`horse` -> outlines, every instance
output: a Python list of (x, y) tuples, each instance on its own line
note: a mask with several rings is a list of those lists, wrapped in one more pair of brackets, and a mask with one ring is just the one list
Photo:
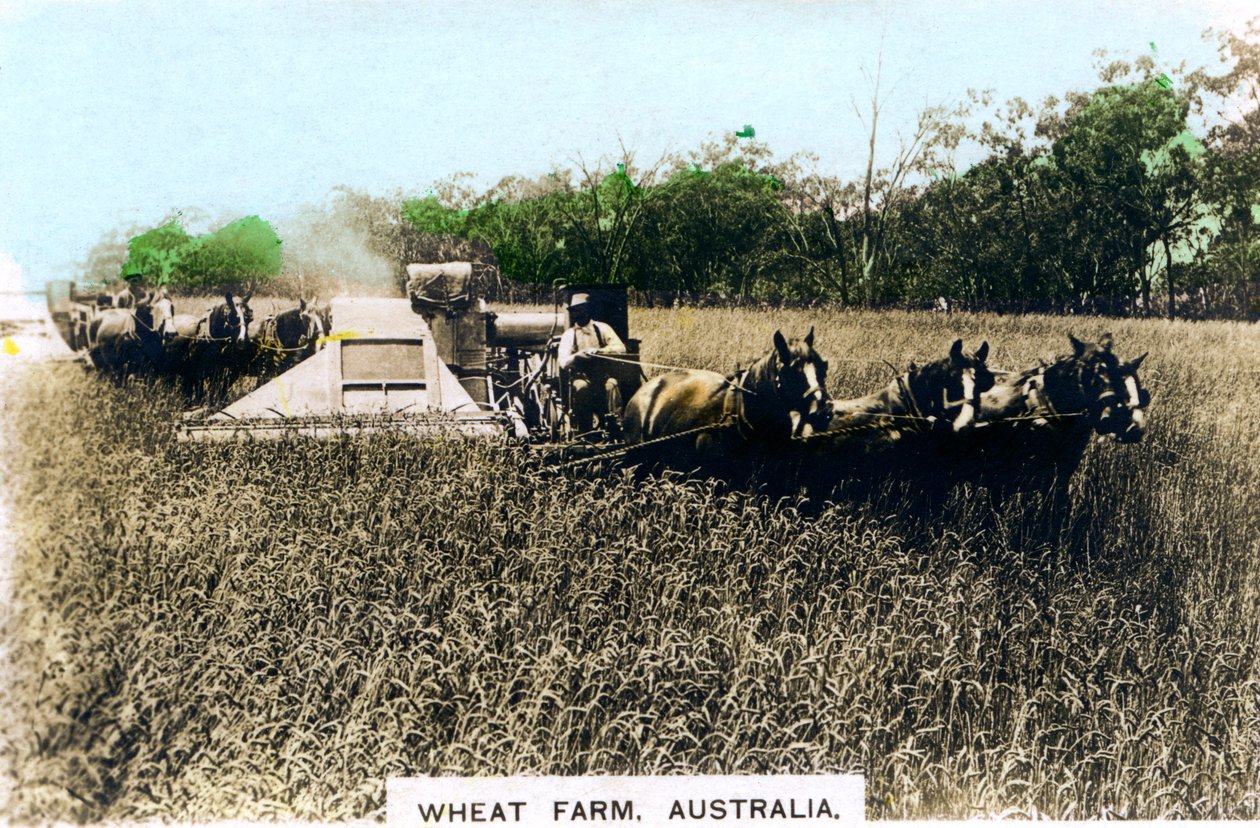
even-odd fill
[(945, 358), (920, 367), (913, 364), (884, 388), (860, 398), (832, 401), (828, 431), (834, 434), (850, 434), (877, 426), (888, 426), (891, 431), (898, 432), (947, 427), (957, 432), (974, 426), (983, 394), (994, 387), (995, 377), (986, 364), (989, 348), (986, 340), (971, 356), (963, 352), (963, 340), (957, 339)]
[(158, 373), (164, 361), (165, 354), (163, 346), (174, 334), (174, 309), (172, 301), (163, 293), (150, 296), (148, 302), (133, 309), (107, 308), (100, 311), (89, 326), (89, 355), (92, 362), (98, 369), (109, 372), (117, 384), (122, 385), (132, 373)]
[[(1027, 537), (1063, 540), (1062, 530), (1075, 532), (1089, 526), (1072, 521), (1073, 504), (1085, 502), (1070, 491), (1091, 441), (1136, 445), (1145, 437), (1150, 396), (1137, 375), (1146, 354), (1126, 362), (1115, 355), (1109, 333), (1093, 344), (1068, 336), (1071, 352), (1008, 377), (982, 396), (977, 427), (961, 434), (941, 435), (924, 443), (914, 465), (938, 469), (940, 489), (965, 484), (983, 488), (994, 505), (1014, 500), (1006, 520)], [(1109, 502), (1105, 497), (1083, 508), (1095, 514)]]
[(990, 350), (986, 340), (972, 355), (964, 352), (962, 339), (957, 339), (945, 357), (922, 366), (912, 365), (881, 389), (859, 398), (832, 401), (827, 429), (796, 446), (784, 458), (785, 474), (795, 476), (801, 484), (826, 494), (842, 488), (846, 493), (882, 491), (883, 483), (900, 472), (915, 485), (924, 474), (936, 473), (936, 463), (921, 460), (925, 451), (930, 451), (930, 437), (944, 439), (971, 431), (975, 426), (983, 395), (994, 387), (996, 380), (986, 361)]
[(166, 345), (165, 372), (180, 380), (186, 399), (197, 402), (204, 401), (212, 390), (217, 397), (223, 395), (239, 375), (244, 372), (252, 355), (248, 332), (253, 313), (248, 304), (250, 293), (237, 298), (229, 291), (224, 293), (224, 301), (213, 307), (199, 319), (191, 321), (186, 317), (178, 317), (174, 320), (177, 333)]
[(262, 379), (282, 372), (315, 353), (328, 331), (318, 307), (302, 299), (297, 307), (288, 309), (263, 319), (252, 341), (255, 352), (249, 372)]
[(1151, 396), (1141, 385), (1137, 372), (1147, 353), (1127, 362), (1121, 361), (1113, 352), (1113, 337), (1106, 333), (1097, 344), (1082, 341), (1069, 334), (1072, 353), (1014, 375), (982, 396), (980, 424), (1020, 428), (1031, 434), (1053, 435), (1058, 440), (1073, 439), (1084, 447), (1091, 432), (1126, 444), (1140, 442), (1146, 431), (1146, 411)]
[(969, 439), (948, 447), (948, 454), (960, 474), (1006, 493), (1019, 488), (1052, 486), (1062, 495), (1093, 438), (1127, 444), (1139, 443), (1145, 435), (1150, 394), (1142, 386), (1137, 372), (1147, 353), (1125, 363), (1114, 354), (1111, 334), (1104, 335), (1098, 343), (1083, 342), (1068, 334), (1072, 352), (1013, 375), (982, 396), (979, 424)]
[(626, 405), (622, 424), (628, 446), (668, 439), (670, 457), (715, 468), (757, 446), (782, 444), (825, 427), (829, 409), (826, 387), (827, 362), (813, 349), (814, 333), (813, 327), (804, 338), (788, 341), (779, 330), (773, 334), (773, 347), (746, 369), (725, 376), (711, 371), (681, 370), (662, 375), (642, 385)]
[(993, 508), (1012, 500), (1004, 521), (1028, 537), (1061, 539), (1060, 531), (1069, 525), (1070, 507), (1069, 487), (1092, 439), (1132, 444), (1144, 439), (1150, 395), (1142, 386), (1137, 372), (1146, 354), (1125, 363), (1113, 353), (1111, 336), (1104, 336), (1097, 345), (1069, 337), (1072, 351), (1047, 363), (1007, 376), (981, 395), (976, 422), (964, 430), (932, 429), (906, 435), (901, 439), (855, 441), (833, 471), (843, 472), (826, 480), (829, 486), (876, 494), (893, 490), (925, 507), (945, 500), (950, 491), (958, 489), (970, 500), (984, 492)]

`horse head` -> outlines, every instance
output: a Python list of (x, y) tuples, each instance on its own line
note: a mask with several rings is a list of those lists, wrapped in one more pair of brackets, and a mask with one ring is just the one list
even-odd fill
[(211, 310), (208, 316), (208, 335), (214, 339), (230, 340), (242, 345), (248, 341), (248, 328), (254, 314), (247, 304), (251, 294), (235, 297), (229, 290), (225, 295), (225, 301)]
[(307, 306), (305, 312), (307, 319), (307, 336), (312, 348), (320, 348), (321, 342), (330, 332), (330, 327), (323, 307), (313, 304)]
[(994, 387), (995, 377), (986, 364), (989, 348), (986, 340), (972, 355), (963, 352), (963, 340), (956, 339), (946, 357), (918, 368), (912, 367), (902, 380), (919, 415), (951, 423), (953, 431), (961, 431), (974, 426), (980, 407), (981, 395)]
[(830, 414), (830, 409), (826, 385), (827, 363), (813, 347), (814, 331), (812, 327), (803, 339), (787, 340), (780, 331), (774, 332), (772, 358), (765, 363), (768, 378), (773, 384), (775, 397), (791, 419), (791, 436), (806, 436), (813, 430), (825, 430)]
[(313, 351), (317, 348), (320, 340), (327, 335), (328, 331), (325, 325), (320, 309), (316, 305), (308, 303), (304, 297), (300, 302), (298, 309), (301, 325), (301, 337), (300, 344), (309, 348)]
[(177, 332), (173, 302), (164, 290), (152, 297), (149, 304), (151, 319), (151, 327), (159, 336), (163, 342), (168, 341), (176, 336)]
[(1120, 360), (1112, 350), (1113, 342), (1111, 334), (1104, 334), (1098, 343), (1083, 342), (1068, 334), (1073, 350), (1071, 357), (1061, 358), (1043, 369), (1041, 394), (1047, 399), (1043, 402), (1057, 411), (1084, 414), (1090, 427), (1100, 435), (1110, 435), (1121, 443), (1138, 443), (1146, 433), (1146, 409), (1150, 401), (1149, 392), (1142, 388), (1137, 372), (1147, 353), (1127, 362)]
[(270, 325), (265, 329), (267, 337), (275, 340), (279, 347), (291, 351), (304, 350), (315, 351), (318, 342), (326, 333), (323, 322), (316, 308), (302, 299), (297, 307), (280, 312), (270, 319)]

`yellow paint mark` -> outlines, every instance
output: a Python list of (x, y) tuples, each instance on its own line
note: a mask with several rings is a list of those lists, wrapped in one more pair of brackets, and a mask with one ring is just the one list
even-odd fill
[(17, 355), (20, 349), (14, 340), (10, 337), (4, 337), (2, 346), (0, 346), (5, 354), (12, 355)]
[(282, 407), (286, 417), (292, 418), (292, 414), (289, 408), (286, 394), (285, 394), (281, 380), (277, 377), (275, 381), (280, 397)]
[(317, 347), (333, 341), (344, 340), (358, 338), (362, 335), (355, 331), (346, 331), (319, 337), (317, 340)]

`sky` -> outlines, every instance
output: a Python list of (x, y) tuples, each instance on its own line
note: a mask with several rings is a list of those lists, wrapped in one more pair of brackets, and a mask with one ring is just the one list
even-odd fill
[(851, 103), (870, 99), (869, 76), (882, 61), (882, 153), (891, 153), (924, 106), (962, 102), (969, 88), (992, 90), (998, 101), (1019, 95), (1031, 101), (1097, 85), (1092, 53), (1103, 47), (1120, 58), (1152, 53), (1161, 64), (1218, 65), (1215, 45), (1200, 37), (1207, 27), (1240, 29), (1257, 11), (1250, 0), (1057, 0), (1053, 2), (880, 2), (857, 0), (721, 0), (493, 2), (257, 2), (213, 0), (148, 2), (0, 0), (0, 291), (76, 276), (90, 248), (110, 231), (155, 225), (174, 210), (220, 222), (256, 214), (278, 225), (305, 206), (323, 204), (342, 184), (380, 196), (400, 189), (416, 196), (451, 174), (470, 171), (484, 188), (510, 174), (534, 177), (582, 159), (612, 158), (623, 144), (642, 162), (690, 149), (751, 124), (778, 157), (813, 151), (824, 173), (857, 177), (864, 167), (867, 137)]

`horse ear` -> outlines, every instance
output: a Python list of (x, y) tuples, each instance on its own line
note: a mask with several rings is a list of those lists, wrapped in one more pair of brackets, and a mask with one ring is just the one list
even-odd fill
[(777, 352), (782, 363), (786, 364), (791, 361), (791, 352), (786, 341), (781, 332), (776, 330), (773, 339), (774, 345)]
[(1148, 355), (1150, 352), (1146, 352), (1122, 366), (1122, 373), (1134, 374)]
[(804, 340), (806, 345), (812, 348), (813, 347), (814, 333), (814, 328), (812, 325), (810, 329)]
[(1077, 339), (1070, 333), (1067, 336), (1073, 348), (1075, 356), (1079, 357), (1084, 353), (1085, 349), (1084, 343)]
[(299, 304), (299, 311), (305, 311), (307, 307), (307, 303), (305, 297), (301, 297)]
[(1104, 351), (1110, 352), (1112, 348), (1113, 342), (1112, 334), (1109, 332), (1103, 334), (1099, 343), (1102, 347)]
[(975, 353), (975, 358), (980, 362), (985, 362), (986, 359), (989, 352), (989, 345), (986, 339)]
[(949, 351), (949, 356), (953, 361), (958, 362), (962, 360), (962, 347), (963, 341), (962, 338), (955, 340)]

